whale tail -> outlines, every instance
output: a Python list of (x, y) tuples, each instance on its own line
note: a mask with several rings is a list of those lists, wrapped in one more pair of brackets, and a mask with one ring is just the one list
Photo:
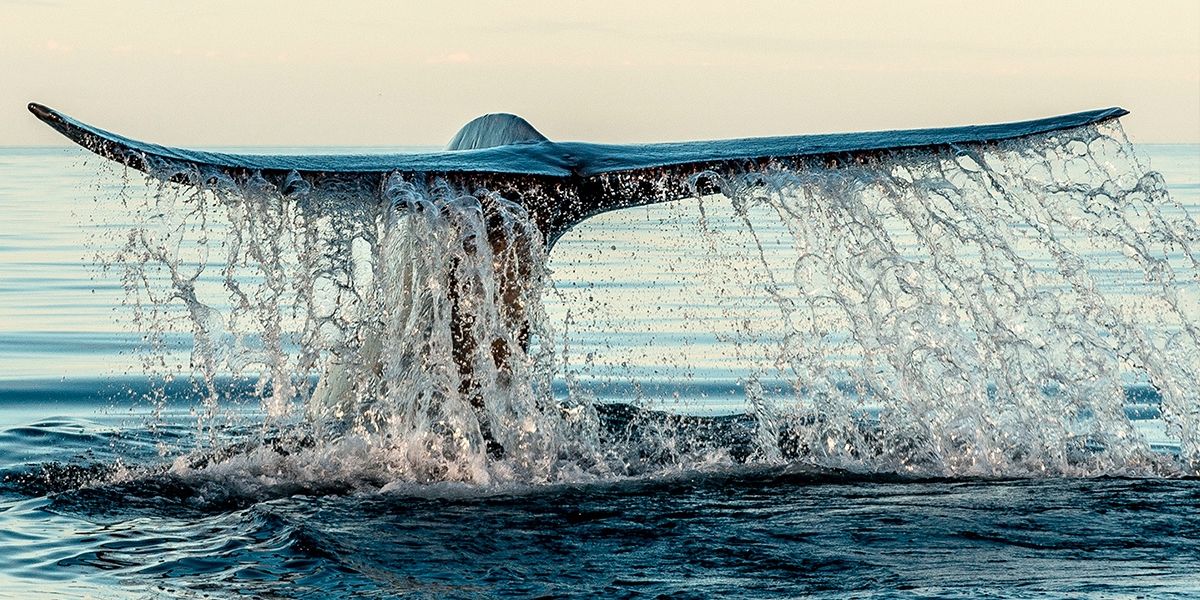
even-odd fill
[(719, 174), (792, 164), (805, 160), (821, 160), (835, 166), (905, 149), (949, 150), (1054, 132), (1116, 119), (1128, 113), (1118, 107), (1021, 122), (931, 129), (751, 138), (726, 140), (625, 145), (550, 141), (525, 120), (512, 114), (489, 114), (469, 122), (454, 137), (444, 151), (412, 154), (376, 155), (257, 155), (218, 153), (172, 147), (138, 141), (88, 125), (46, 106), (31, 102), (28, 109), (42, 121), (80, 145), (104, 157), (164, 179), (189, 185), (203, 185), (217, 176), (241, 182), (259, 176), (287, 195), (294, 190), (333, 185), (380, 190), (388, 177), (439, 178), (464, 189), (499, 191), (525, 206), (550, 247), (567, 229), (594, 215), (622, 208), (666, 201), (717, 191), (706, 174)]
[[(395, 286), (396, 296), (385, 296), (389, 317), (407, 327), (409, 320), (434, 323), (449, 343), (437, 346), (403, 328), (402, 348), (387, 350), (382, 327), (372, 321), (356, 338), (358, 347), (343, 358), (331, 351), (309, 404), (320, 420), (329, 415), (366, 415), (390, 382), (383, 357), (438, 356), (437, 374), (454, 384), (433, 396), (463, 401), (474, 411), (478, 439), (465, 420), (438, 421), (430, 431), (453, 447), (466, 431), (483, 444), (491, 458), (503, 457), (515, 438), (501, 429), (507, 413), (489, 408), (489, 398), (509, 386), (529, 344), (531, 314), (545, 252), (570, 227), (592, 216), (616, 209), (683, 198), (716, 190), (715, 180), (726, 174), (809, 164), (833, 166), (865, 160), (894, 151), (918, 148), (942, 151), (1043, 134), (1118, 118), (1126, 112), (1115, 108), (1011, 124), (884, 132), (634, 145), (616, 145), (550, 141), (522, 118), (507, 114), (485, 115), (466, 124), (443, 151), (417, 154), (373, 155), (249, 155), (206, 152), (140, 142), (90, 126), (42, 105), (30, 104), (32, 113), (71, 140), (100, 155), (165, 180), (202, 187), (225, 180), (257, 190), (264, 180), (286, 197), (320, 189), (361, 192), (364, 199), (388, 200), (396, 177), (417, 183), (438, 180), (473, 194), (482, 189), (497, 193), (505, 201), (454, 204), (461, 196), (413, 206), (441, 206), (416, 221), (441, 231), (462, 227), (445, 245), (422, 246), (420, 251), (388, 251), (379, 275), (407, 283)], [(418, 285), (441, 292), (416, 301), (411, 290)], [(339, 200), (336, 193), (309, 198), (314, 203)], [(432, 255), (446, 260), (424, 263)], [(476, 276), (491, 278), (477, 286)], [(458, 368), (445, 374), (451, 361)], [(425, 408), (424, 399), (410, 404)]]

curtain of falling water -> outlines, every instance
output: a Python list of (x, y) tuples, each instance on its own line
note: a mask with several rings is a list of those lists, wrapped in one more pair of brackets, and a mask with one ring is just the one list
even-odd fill
[[(971, 474), (1122, 472), (1160, 463), (1124, 415), (1125, 391), (1132, 382), (1148, 382), (1161, 394), (1163, 419), (1180, 444), (1183, 469), (1194, 470), (1199, 459), (1196, 376), (1200, 371), (1197, 337), (1197, 226), (1184, 209), (1172, 202), (1158, 173), (1146, 172), (1116, 125), (948, 153), (904, 152), (832, 169), (808, 164), (720, 181), (746, 234), (757, 240), (756, 220), (782, 223), (793, 239), (794, 268), (786, 279), (770, 267), (759, 242), (727, 259), (733, 266), (759, 263), (747, 282), (776, 304), (784, 334), (747, 332), (744, 343), (766, 351), (774, 374), (792, 381), (796, 402), (766, 407), (750, 385), (751, 406), (800, 453), (826, 464), (936, 473)], [(709, 236), (718, 236), (711, 221), (700, 219)], [(1108, 285), (1123, 274), (1126, 290)]]
[[(729, 452), (730, 439), (709, 438), (680, 445), (688, 427), (643, 429), (643, 435), (605, 435), (589, 403), (552, 397), (550, 382), (577, 366), (563, 365), (552, 350), (560, 341), (546, 326), (540, 299), (548, 278), (541, 236), (520, 206), (494, 193), (420, 185), (394, 176), (384, 190), (306, 189), (285, 198), (263, 180), (239, 187), (226, 180), (197, 191), (163, 183), (152, 196), (126, 195), (137, 224), (114, 263), (122, 266), (137, 321), (152, 341), (182, 329), (196, 338), (190, 364), (173, 364), (160, 344), (148, 355), (147, 368), (160, 375), (194, 372), (205, 396), (199, 420), (202, 435), (219, 438), (221, 375), (252, 377), (270, 423), (312, 431), (318, 440), (307, 456), (348, 469), (374, 467), (385, 480), (541, 481), (618, 475), (707, 464), (737, 455), (768, 463), (787, 461), (866, 470), (945, 475), (1186, 473), (1200, 465), (1198, 398), (1197, 223), (1166, 194), (1161, 177), (1142, 166), (1118, 126), (1111, 124), (954, 152), (899, 151), (861, 162), (806, 161), (733, 176), (709, 174), (724, 194), (701, 199), (697, 246), (708, 250), (715, 278), (743, 283), (740, 292), (725, 297), (726, 312), (736, 318), (741, 291), (760, 296), (777, 314), (769, 329), (749, 322), (727, 341), (730, 356), (758, 356), (758, 372), (745, 387), (754, 420), (749, 452)], [(1161, 395), (1162, 416), (1179, 447), (1178, 455), (1154, 453), (1123, 411), (1129, 384), (1148, 383)], [(487, 340), (470, 349), (471, 382), (457, 366), (451, 312), (456, 297), (475, 340)], [(758, 241), (765, 222), (784, 228), (791, 243), (788, 269), (779, 270)], [(789, 381), (789, 397), (766, 397), (758, 381), (770, 377)], [(715, 203), (731, 203), (738, 223), (718, 223), (707, 217)], [(519, 303), (532, 326), (529, 350), (509, 308)], [(489, 458), (480, 422), (486, 422), (507, 453)], [(749, 235), (745, 253), (722, 253), (720, 239)], [(1116, 272), (1134, 273), (1132, 289), (1112, 290), (1106, 284)]]

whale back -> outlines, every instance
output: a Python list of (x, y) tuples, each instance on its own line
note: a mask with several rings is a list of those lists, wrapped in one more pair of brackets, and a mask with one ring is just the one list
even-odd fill
[(445, 148), (451, 151), (480, 149), (519, 143), (527, 143), (548, 141), (549, 140), (524, 119), (516, 115), (505, 113), (494, 113), (477, 117), (462, 127)]

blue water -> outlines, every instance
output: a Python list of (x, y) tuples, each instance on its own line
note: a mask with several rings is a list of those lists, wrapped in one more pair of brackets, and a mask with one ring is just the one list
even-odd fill
[[(885, 472), (850, 472), (804, 465), (746, 466), (734, 460), (647, 476), (547, 485), (395, 484), (363, 469), (355, 480), (292, 472), (283, 461), (202, 468), (220, 452), (238, 457), (238, 441), (278, 439), (277, 453), (303, 452), (305, 443), (263, 431), (249, 385), (229, 381), (223, 409), (231, 416), (221, 450), (197, 440), (196, 397), (185, 381), (169, 384), (159, 406), (142, 397), (152, 389), (140, 374), (141, 334), (133, 330), (120, 277), (95, 266), (94, 256), (118, 248), (125, 229), (108, 217), (123, 176), (80, 150), (0, 148), (0, 419), (0, 596), (13, 597), (796, 597), (1103, 598), (1200, 596), (1200, 481), (1193, 477), (916, 477)], [(748, 443), (744, 381), (755, 360), (730, 351), (721, 324), (754, 317), (764, 308), (748, 300), (745, 313), (732, 315), (703, 295), (704, 259), (686, 245), (695, 230), (695, 206), (679, 203), (608, 214), (568, 233), (552, 255), (555, 289), (546, 296), (548, 320), (568, 338), (581, 381), (556, 381), (556, 391), (580, 384), (601, 403), (617, 401), (703, 417), (695, 436), (719, 433), (735, 454)], [(1141, 146), (1182, 206), (1200, 215), (1200, 145)], [(1156, 414), (1154, 392), (1130, 383), (1126, 413), (1158, 451), (1169, 454), (1173, 445)], [(186, 363), (190, 338), (168, 335), (165, 355)], [(663, 416), (663, 427), (687, 423)]]

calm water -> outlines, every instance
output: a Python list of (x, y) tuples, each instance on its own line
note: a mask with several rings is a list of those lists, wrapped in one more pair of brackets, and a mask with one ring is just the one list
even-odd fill
[[(855, 473), (797, 465), (747, 468), (732, 461), (648, 476), (545, 486), (397, 485), (362, 470), (359, 480), (332, 479), (253, 455), (205, 470), (206, 452), (186, 454), (197, 442), (194, 400), (183, 385), (168, 386), (165, 408), (152, 418), (139, 368), (141, 335), (131, 329), (120, 277), (94, 267), (93, 256), (119, 247), (124, 234), (113, 199), (122, 177), (79, 150), (2, 149), (0, 153), (0, 431), (0, 594), (12, 597), (560, 597), (1148, 597), (1200, 597), (1200, 482), (1194, 478), (916, 478), (888, 473)], [(705, 257), (687, 244), (695, 236), (697, 207), (686, 202), (608, 215), (570, 233), (553, 254), (554, 288), (546, 297), (550, 323), (568, 342), (575, 382), (601, 401), (631, 402), (709, 418), (723, 431), (743, 431), (737, 414), (747, 410), (744, 387), (759, 358), (729, 346), (728, 330), (769, 313), (769, 303), (748, 297), (735, 315), (708, 300)], [(1142, 146), (1180, 203), (1200, 215), (1200, 146)], [(1153, 397), (1131, 383), (1127, 413), (1158, 452), (1170, 454), (1173, 443), (1156, 417)], [(227, 406), (229, 442), (256, 436), (257, 406), (236, 385)], [(182, 332), (168, 337), (167, 355), (186, 364), (190, 338)], [(1120, 272), (1103, 284), (1123, 289)], [(169, 468), (179, 455), (193, 468)]]

